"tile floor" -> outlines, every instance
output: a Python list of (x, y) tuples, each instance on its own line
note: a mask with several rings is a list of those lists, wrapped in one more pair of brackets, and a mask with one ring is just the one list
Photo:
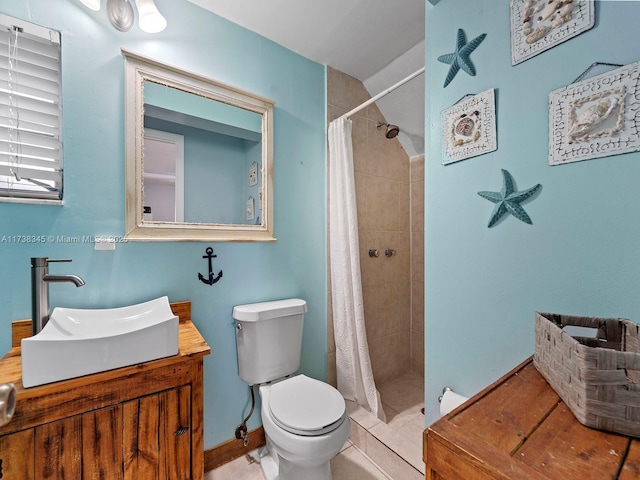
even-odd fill
[[(424, 464), (422, 460), (422, 433), (424, 429), (424, 417), (420, 410), (423, 406), (424, 384), (422, 376), (412, 372), (378, 386), (388, 423), (383, 422), (352, 402), (346, 402), (352, 421), (352, 431), (350, 439), (344, 446), (342, 450), (331, 462), (333, 480), (413, 480), (424, 479)], [(259, 464), (251, 459), (242, 457), (205, 474), (205, 480), (264, 480)]]
[[(341, 452), (331, 462), (331, 468), (333, 480), (393, 480), (381, 468), (376, 465), (359, 449), (348, 441)], [(265, 480), (258, 462), (242, 457), (207, 473), (204, 480)], [(251, 452), (257, 455), (257, 451)]]

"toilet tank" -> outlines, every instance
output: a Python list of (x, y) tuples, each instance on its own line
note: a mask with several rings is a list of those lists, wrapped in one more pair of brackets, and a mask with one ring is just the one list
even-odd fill
[(253, 385), (268, 382), (292, 374), (299, 368), (301, 352), (303, 324), (304, 315), (307, 310), (306, 301), (299, 299), (287, 299), (282, 300), (234, 306), (233, 315), (236, 325), (236, 339), (239, 376), (246, 384)]

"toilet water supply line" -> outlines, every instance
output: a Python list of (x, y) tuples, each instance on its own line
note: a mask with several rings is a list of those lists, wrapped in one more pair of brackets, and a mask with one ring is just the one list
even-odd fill
[(249, 389), (251, 394), (251, 408), (249, 414), (235, 430), (235, 438), (243, 440), (244, 447), (248, 447), (249, 440), (247, 428), (246, 424), (249, 419), (252, 415), (254, 410), (255, 402), (255, 396), (254, 392), (253, 385), (249, 385)]

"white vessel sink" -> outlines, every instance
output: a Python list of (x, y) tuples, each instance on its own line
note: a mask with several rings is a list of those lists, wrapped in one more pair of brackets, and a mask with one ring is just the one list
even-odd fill
[(41, 332), (32, 337), (21, 339), (23, 387), (30, 387), (140, 363), (178, 354), (178, 317), (173, 314), (166, 296), (139, 304), (112, 309), (86, 309), (54, 308), (49, 320)]

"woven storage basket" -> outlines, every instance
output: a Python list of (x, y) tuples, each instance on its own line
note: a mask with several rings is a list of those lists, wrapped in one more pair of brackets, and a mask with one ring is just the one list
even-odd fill
[[(597, 429), (640, 437), (640, 325), (627, 320), (583, 317), (545, 313), (535, 313), (535, 333), (536, 339), (534, 359), (534, 365), (582, 424)], [(561, 329), (570, 325), (597, 329), (596, 338), (572, 337)]]

